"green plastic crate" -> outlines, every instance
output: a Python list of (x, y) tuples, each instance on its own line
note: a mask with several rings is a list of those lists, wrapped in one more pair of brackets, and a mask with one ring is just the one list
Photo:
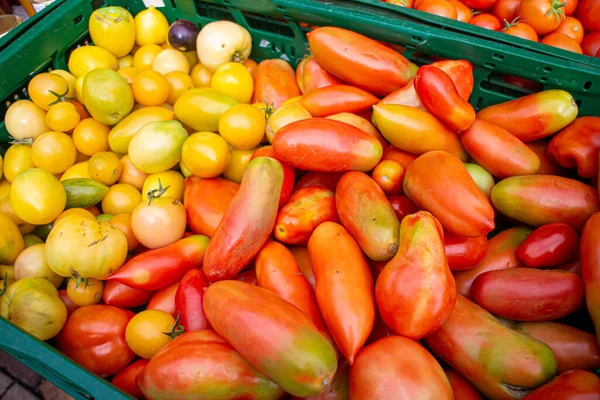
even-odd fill
[[(580, 115), (600, 115), (600, 61), (559, 50), (441, 18), (371, 0), (164, 0), (166, 6), (160, 9), (171, 22), (177, 19), (190, 19), (201, 26), (211, 21), (223, 19), (232, 20), (246, 27), (253, 37), (253, 59), (280, 58), (288, 60), (294, 67), (307, 52), (304, 30), (296, 22), (300, 21), (319, 26), (334, 25), (354, 30), (374, 38), (407, 47), (405, 55), (419, 65), (432, 62), (431, 56), (469, 60), (474, 64), (475, 86), (471, 101), (477, 109), (527, 94), (527, 90), (504, 83), (500, 74), (509, 74), (529, 79), (542, 84), (545, 89), (560, 88), (570, 91), (580, 106)], [(0, 41), (0, 143), (10, 141), (3, 122), (6, 110), (12, 102), (27, 97), (26, 84), (36, 73), (59, 68), (66, 69), (68, 57), (73, 49), (90, 43), (87, 27), (89, 17), (94, 9), (107, 5), (123, 6), (135, 14), (145, 7), (141, 0), (58, 0), (56, 6), (44, 13), (45, 17), (36, 19), (10, 38), (12, 43)], [(0, 347), (14, 356), (77, 399), (124, 399), (129, 397), (103, 380), (84, 370), (48, 344), (39, 341), (0, 318)]]

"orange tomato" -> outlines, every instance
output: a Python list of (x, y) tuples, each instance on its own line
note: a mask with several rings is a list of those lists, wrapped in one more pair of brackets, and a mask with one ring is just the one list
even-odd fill
[(500, 31), (506, 34), (524, 39), (539, 42), (538, 35), (532, 26), (526, 23), (517, 20), (510, 23), (506, 22), (506, 26)]
[(91, 158), (88, 162), (88, 172), (91, 178), (106, 185), (112, 185), (117, 181), (121, 173), (121, 164), (119, 159), (116, 154), (104, 151), (106, 152), (100, 152), (91, 157)]
[(456, 20), (458, 15), (456, 8), (450, 1), (446, 0), (420, 0), (416, 5), (416, 9), (420, 11), (425, 12), (444, 17)]
[(169, 83), (165, 77), (157, 72), (153, 71), (143, 71), (133, 78), (132, 89), (135, 100), (144, 106), (158, 106), (166, 102), (169, 95)]
[(81, 153), (87, 156), (92, 156), (97, 153), (108, 150), (109, 146), (108, 137), (110, 130), (108, 126), (101, 123), (92, 118), (88, 118), (79, 122), (73, 131), (72, 138), (77, 149)]
[(133, 164), (130, 159), (128, 154), (120, 159), (121, 165), (121, 174), (119, 177), (118, 182), (124, 184), (128, 184), (134, 187), (138, 190), (142, 190), (145, 181), (148, 176), (149, 175), (137, 169)]
[(133, 59), (133, 67), (134, 67), (141, 71), (151, 70), (153, 62), (157, 55), (162, 52), (163, 48), (158, 45), (154, 44), (148, 44), (140, 47), (136, 52)]
[(45, 72), (37, 75), (30, 81), (27, 89), (32, 101), (39, 107), (47, 112), (52, 105), (61, 101), (72, 99), (74, 97), (73, 88), (69, 86), (67, 80), (57, 74)]
[(102, 201), (102, 209), (105, 214), (117, 215), (120, 214), (131, 214), (135, 208), (142, 200), (141, 193), (133, 186), (126, 184), (116, 184), (111, 186), (109, 190)]
[(167, 99), (167, 103), (173, 105), (180, 96), (188, 90), (194, 87), (193, 79), (186, 73), (179, 71), (173, 71), (175, 72), (170, 72), (164, 75), (168, 82), (169, 86), (169, 94)]
[(190, 73), (193, 83), (196, 88), (206, 87), (210, 87), (212, 79), (213, 74), (207, 67), (202, 64), (198, 63), (197, 65), (193, 67)]
[(258, 64), (254, 60), (250, 59), (246, 59), (243, 64), (247, 69), (250, 73), (253, 79), (255, 78), (257, 68)]
[(582, 54), (582, 50), (580, 46), (575, 39), (563, 33), (554, 32), (545, 37), (541, 41), (541, 43), (558, 48), (580, 54)]
[(471, 19), (470, 24), (481, 27), (482, 28), (491, 30), (496, 31), (500, 31), (501, 27), (501, 24), (497, 17), (491, 14), (483, 13), (475, 16)]
[(575, 18), (571, 17), (567, 17), (558, 27), (553, 33), (562, 33), (574, 39), (577, 43), (581, 45), (584, 35), (584, 29), (581, 23)]
[(129, 251), (135, 249), (139, 246), (139, 242), (133, 232), (131, 224), (132, 219), (132, 215), (128, 214), (119, 214), (110, 219), (109, 223), (123, 232), (127, 238), (128, 248)]
[(472, 19), (473, 17), (473, 13), (471, 9), (469, 7), (459, 0), (448, 0), (449, 2), (453, 4), (456, 9), (457, 13), (457, 20), (465, 23), (469, 23)]
[(61, 102), (51, 106), (46, 115), (46, 122), (50, 129), (59, 132), (68, 132), (75, 128), (75, 127), (80, 121), (81, 117), (74, 104), (67, 102)]

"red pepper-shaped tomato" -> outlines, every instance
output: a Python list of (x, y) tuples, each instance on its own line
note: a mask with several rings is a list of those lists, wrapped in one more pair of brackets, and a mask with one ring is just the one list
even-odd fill
[(289, 200), (294, 188), (295, 178), (295, 169), (280, 160), (276, 157), (272, 146), (263, 146), (255, 151), (250, 159), (253, 160), (259, 157), (270, 157), (276, 159), (281, 165), (283, 169), (283, 183), (280, 196), (279, 203), (279, 208), (283, 207)]
[(417, 206), (405, 195), (391, 195), (387, 197), (390, 203), (399, 222), (401, 222), (407, 215), (412, 214), (417, 212), (418, 210)]
[(202, 330), (194, 332), (185, 333), (167, 344), (153, 356), (146, 368), (140, 373), (137, 382), (140, 389), (150, 399), (174, 399), (183, 400), (206, 399), (254, 399), (277, 400), (282, 396), (283, 390), (276, 384), (253, 367), (229, 344), (220, 336), (212, 330)]
[(124, 368), (133, 360), (135, 355), (128, 346), (125, 336), (126, 326), (134, 315), (134, 312), (106, 305), (89, 305), (78, 308), (68, 318), (62, 330), (56, 337), (57, 348), (62, 352), (89, 371), (100, 376), (112, 376)]
[(222, 281), (212, 284), (206, 291), (204, 301), (204, 309), (211, 325), (229, 343), (252, 365), (271, 379), (287, 392), (293, 395), (303, 397), (319, 395), (324, 392), (334, 376), (337, 366), (337, 360), (334, 348), (300, 309), (270, 291), (238, 281)]
[(492, 190), (491, 200), (496, 210), (508, 217), (533, 226), (539, 226), (550, 223), (559, 222), (568, 224), (580, 232), (586, 222), (599, 208), (598, 191), (593, 187), (572, 179), (556, 176), (546, 175), (513, 176), (498, 182)]
[(144, 400), (145, 396), (138, 387), (136, 380), (140, 372), (148, 365), (149, 361), (148, 359), (141, 359), (134, 362), (121, 371), (112, 378), (111, 383), (128, 394), (137, 399)]
[(584, 178), (590, 178), (598, 175), (598, 155), (600, 148), (600, 117), (581, 117), (576, 119), (568, 126), (551, 139), (547, 151), (550, 157), (564, 167), (569, 168), (577, 167), (577, 171), (580, 176)]
[(156, 290), (169, 285), (179, 280), (191, 269), (201, 267), (209, 242), (208, 236), (200, 235), (196, 235), (181, 239), (170, 245), (142, 253), (132, 258), (112, 275), (107, 279), (122, 283), (132, 288), (140, 290)]
[(254, 79), (254, 90), (252, 99), (252, 103), (265, 102), (266, 104), (275, 108), (279, 108), (284, 101), (302, 95), (296, 83), (295, 73), (289, 63), (281, 59), (270, 59), (261, 61), (257, 67)]
[(365, 347), (358, 355), (355, 363), (352, 367), (350, 373), (350, 398), (354, 400), (363, 400), (386, 399), (406, 400), (423, 399), (449, 400), (453, 399), (452, 389), (441, 366), (430, 353), (417, 342), (400, 336), (391, 336), (379, 340)]
[(459, 236), (445, 231), (444, 236), (444, 244), (448, 265), (451, 270), (462, 270), (472, 268), (474, 267), (482, 261), (486, 254), (488, 246), (487, 236), (483, 235), (476, 237), (467, 237)]
[(294, 192), (304, 188), (312, 186), (317, 186), (325, 188), (333, 192), (336, 190), (337, 184), (343, 173), (333, 173), (321, 172), (309, 171), (297, 182), (294, 188)]
[(379, 96), (384, 96), (406, 85), (414, 76), (417, 67), (399, 53), (384, 45), (363, 35), (345, 29), (334, 27), (320, 27), (307, 34), (307, 37), (311, 51), (318, 63), (325, 69), (345, 82)]
[(471, 298), (482, 307), (495, 315), (518, 321), (547, 321), (557, 319), (574, 311), (580, 307), (584, 298), (582, 281), (578, 276), (570, 272), (557, 270), (545, 270), (525, 268), (512, 268), (485, 272), (474, 280), (471, 290)]
[(358, 115), (352, 113), (346, 112), (335, 114), (327, 116), (326, 118), (344, 122), (362, 130), (374, 137), (379, 141), (384, 149), (388, 147), (389, 145), (385, 139), (373, 125), (366, 119)]
[(519, 259), (528, 267), (533, 268), (557, 266), (566, 262), (572, 258), (577, 254), (579, 246), (579, 239), (577, 234), (573, 228), (569, 225), (561, 223), (552, 223), (543, 225), (530, 234), (520, 246), (517, 252)]
[(310, 258), (310, 255), (306, 247), (292, 246), (288, 246), (288, 248), (293, 255), (303, 276), (305, 277), (313, 288), (314, 290), (315, 284), (315, 278), (314, 273), (312, 267), (312, 262)]
[(475, 267), (467, 270), (454, 272), (455, 279), (458, 293), (466, 297), (470, 297), (472, 283), (477, 277), (485, 272), (494, 270), (521, 267), (526, 266), (516, 257), (516, 252), (520, 245), (533, 230), (528, 227), (514, 227), (501, 232), (488, 241), (488, 247), (485, 255), (482, 261)]
[(306, 94), (323, 87), (344, 84), (341, 80), (325, 70), (316, 60), (313, 56), (305, 58), (298, 64), (296, 71), (296, 82), (302, 94)]
[(280, 163), (275, 159), (267, 157), (260, 157), (251, 161), (246, 168), (240, 187), (218, 227), (207, 248), (203, 268), (207, 279), (211, 282), (232, 278), (245, 268), (267, 241), (274, 228), (283, 181), (283, 170)]
[(501, 179), (512, 176), (536, 174), (540, 167), (541, 162), (537, 155), (521, 141), (506, 130), (484, 120), (476, 119), (469, 129), (461, 133), (460, 137), (461, 143), (474, 160), (482, 167), (495, 176)]
[(539, 140), (525, 143), (538, 157), (540, 161), (540, 167), (536, 174), (543, 175), (565, 175), (565, 169), (554, 160), (548, 156), (547, 152), (547, 148), (548, 144), (545, 140)]
[(370, 259), (378, 261), (390, 260), (397, 253), (399, 240), (398, 234), (400, 226), (392, 207), (383, 191), (372, 178), (361, 172), (352, 171), (343, 175), (338, 184), (336, 191), (335, 198), (337, 213), (342, 224), (358, 242), (364, 252)]
[(291, 244), (306, 244), (315, 228), (323, 222), (329, 221), (338, 222), (338, 216), (336, 210), (336, 199), (334, 193), (328, 189), (317, 186), (310, 186), (305, 188), (298, 190), (293, 194), (289, 201), (278, 213), (273, 232), (273, 236), (282, 243)]
[(179, 285), (180, 281), (178, 281), (155, 292), (155, 293), (147, 305), (146, 309), (151, 310), (161, 310), (166, 312), (170, 314), (175, 318), (177, 317), (177, 310), (175, 300), (176, 295)]
[(600, 378), (592, 372), (581, 370), (573, 370), (563, 373), (546, 384), (531, 392), (526, 395), (522, 400), (542, 400), (583, 399), (597, 399), (600, 392)]
[(269, 242), (261, 249), (256, 258), (256, 274), (259, 286), (272, 292), (278, 295), (300, 309), (325, 336), (329, 336), (326, 326), (318, 306), (313, 289), (307, 279), (301, 274), (296, 261), (292, 253), (282, 244), (275, 242)]
[(404, 182), (404, 193), (422, 210), (431, 212), (439, 221), (445, 229), (458, 235), (470, 237), (477, 237), (494, 230), (494, 212), (489, 201), (481, 192), (458, 157), (443, 151), (431, 151), (417, 158), (407, 169)]
[(445, 372), (452, 389), (454, 395), (454, 399), (467, 400), (483, 400), (481, 395), (469, 381), (464, 378), (459, 374), (452, 370), (446, 370)]
[(400, 230), (400, 245), (397, 254), (386, 266), (377, 280), (375, 293), (379, 312), (385, 323), (396, 333), (414, 340), (418, 340), (437, 330), (450, 315), (456, 299), (456, 286), (446, 260), (443, 239), (443, 231), (438, 221), (428, 212), (420, 211), (403, 219)]
[(104, 286), (103, 295), (103, 300), (105, 304), (127, 309), (137, 307), (148, 303), (148, 302), (152, 297), (154, 293), (153, 291), (148, 291), (135, 289), (116, 281), (107, 281)]
[(189, 227), (193, 232), (211, 237), (214, 233), (228, 207), (239, 188), (238, 184), (219, 177), (208, 179), (200, 178), (196, 176), (191, 176), (186, 179), (183, 203), (186, 209), (187, 215), (187, 223)]
[(380, 100), (368, 92), (353, 86), (345, 85), (335, 85), (317, 89), (303, 96), (298, 100), (298, 104), (303, 107), (314, 117), (324, 117), (344, 112), (354, 113), (369, 109)]
[(358, 243), (343, 226), (332, 222), (325, 222), (315, 230), (308, 243), (308, 248), (316, 281), (315, 291), (318, 304), (327, 326), (340, 351), (352, 366), (356, 355), (366, 342), (372, 329), (375, 317), (375, 306), (373, 280), (369, 267)]
[(175, 297), (175, 305), (180, 317), (180, 324), (184, 327), (186, 332), (196, 331), (209, 328), (208, 322), (205, 315), (202, 307), (204, 294), (204, 290), (210, 285), (201, 269), (194, 269), (187, 272), (181, 280), (178, 286)]
[(546, 90), (541, 92), (528, 95), (517, 99), (487, 107), (478, 112), (477, 117), (494, 124), (508, 131), (524, 142), (540, 139), (554, 134), (572, 122), (577, 116), (578, 108), (573, 98), (568, 92), (561, 90)]
[(297, 121), (283, 127), (273, 139), (273, 147), (276, 157), (296, 168), (312, 171), (335, 172), (342, 172), (354, 170), (363, 171), (369, 171), (378, 163), (382, 155), (382, 146), (378, 140), (362, 130), (346, 123), (324, 118), (312, 118), (312, 119)]
[(440, 120), (449, 128), (455, 131), (463, 131), (470, 127), (475, 120), (475, 110), (467, 101), (462, 98), (452, 80), (443, 70), (431, 65), (426, 65), (419, 68), (414, 79), (414, 85), (419, 98), (426, 110)]
[(600, 342), (600, 246), (597, 244), (600, 243), (600, 213), (596, 213), (588, 220), (583, 231), (580, 242), (581, 272), (584, 285), (587, 308), (596, 329), (596, 333)]
[(583, 331), (571, 326), (554, 322), (521, 322), (515, 324), (515, 329), (533, 337), (547, 344), (552, 350), (556, 357), (559, 373), (575, 369), (582, 369), (589, 370), (600, 368), (600, 350), (598, 342), (595, 335), (588, 332)]

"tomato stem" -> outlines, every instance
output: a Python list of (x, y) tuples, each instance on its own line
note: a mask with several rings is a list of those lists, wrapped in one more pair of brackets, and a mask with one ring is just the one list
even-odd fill
[(558, 20), (559, 22), (566, 18), (563, 7), (565, 7), (567, 3), (561, 2), (559, 1), (561, 0), (552, 0), (550, 10), (544, 15), (547, 16), (554, 15)]
[(12, 138), (12, 140), (8, 143), (13, 144), (19, 144), (32, 145), (34, 141), (34, 138), (32, 137), (25, 137), (27, 138), (22, 138), (18, 139)]
[(158, 187), (159, 188), (150, 190), (147, 194), (148, 200), (148, 205), (150, 205), (153, 199), (159, 198), (160, 197), (166, 193), (166, 192), (170, 187), (170, 185), (163, 188), (160, 178), (158, 180)]
[(75, 99), (74, 97), (67, 97), (66, 94), (67, 94), (69, 90), (68, 86), (63, 94), (59, 94), (51, 90), (48, 91), (57, 98), (56, 99), (56, 100), (48, 104), (50, 106), (60, 102), (63, 102)]
[(173, 339), (179, 336), (185, 332), (185, 330), (184, 326), (180, 325), (179, 324), (180, 318), (180, 314), (178, 311), (177, 316), (177, 317), (173, 326), (169, 332), (162, 332), (163, 334), (168, 336), (172, 339)]
[(236, 51), (232, 56), (230, 60), (232, 62), (242, 63), (245, 62), (246, 58), (241, 51)]

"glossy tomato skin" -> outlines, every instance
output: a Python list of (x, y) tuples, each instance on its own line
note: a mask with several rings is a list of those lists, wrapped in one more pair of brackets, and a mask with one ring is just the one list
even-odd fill
[(456, 288), (454, 280), (447, 263), (444, 248), (442, 226), (429, 212), (420, 211), (403, 219), (400, 230), (400, 243), (397, 256), (388, 263), (377, 279), (375, 291), (378, 309), (384, 322), (396, 333), (414, 340), (418, 340), (437, 330), (446, 320), (452, 311), (456, 298)]
[(399, 336), (391, 336), (379, 340), (367, 346), (358, 354), (355, 365), (352, 366), (350, 373), (350, 398), (355, 400), (388, 399), (408, 400), (413, 399), (431, 399), (448, 400), (453, 399), (452, 389), (442, 368), (432, 355), (418, 343), (407, 338)]
[(402, 193), (403, 182), (406, 169), (399, 162), (392, 160), (383, 160), (374, 168), (371, 175), (373, 179), (384, 192), (387, 195)]
[(504, 129), (486, 121), (481, 119), (476, 119), (469, 129), (461, 133), (460, 138), (462, 144), (476, 162), (493, 175), (499, 178), (505, 178), (510, 176), (527, 175), (535, 174), (539, 169), (541, 163), (537, 155), (520, 140)]
[(177, 289), (175, 297), (175, 305), (180, 317), (179, 323), (183, 326), (186, 332), (198, 331), (209, 328), (208, 322), (202, 307), (204, 294), (205, 289), (210, 285), (201, 269), (192, 269), (182, 277)]
[(545, 35), (553, 31), (557, 28), (564, 17), (564, 10), (560, 9), (565, 6), (555, 6), (556, 3), (551, 0), (522, 0), (519, 9), (519, 15), (532, 26), (539, 35)]
[(221, 335), (253, 366), (267, 375), (288, 393), (302, 397), (318, 395), (324, 392), (336, 371), (337, 363), (335, 350), (304, 313), (287, 301), (267, 290), (238, 281), (221, 281), (213, 284), (206, 290), (204, 301), (204, 309), (211, 325)]
[(353, 86), (345, 85), (334, 85), (316, 89), (298, 99), (298, 104), (303, 107), (314, 117), (323, 117), (344, 112), (355, 113), (369, 109), (380, 100), (368, 92)]
[(469, 381), (464, 378), (459, 374), (452, 370), (446, 370), (445, 372), (452, 389), (455, 399), (468, 400), (483, 400), (482, 396)]
[(545, 175), (531, 175), (527, 176), (518, 176), (507, 178), (497, 183), (492, 190), (491, 199), (496, 210), (508, 217), (533, 226), (539, 226), (549, 223), (558, 222), (570, 224), (576, 231), (580, 232), (588, 218), (598, 210), (598, 191), (593, 187), (572, 179), (557, 176)]
[(158, 351), (138, 377), (137, 384), (144, 394), (151, 399), (167, 398), (185, 400), (191, 400), (201, 398), (222, 398), (223, 392), (229, 395), (235, 393), (239, 398), (277, 400), (282, 396), (283, 390), (247, 362), (238, 352), (213, 330), (203, 330), (184, 334), (176, 338)]
[(460, 236), (448, 232), (444, 232), (444, 246), (448, 264), (450, 269), (454, 271), (467, 269), (475, 267), (485, 257), (488, 246), (487, 236), (483, 235), (472, 238)]
[(128, 323), (134, 315), (131, 311), (105, 305), (91, 305), (78, 308), (68, 318), (62, 330), (56, 338), (58, 349), (91, 372), (101, 376), (112, 376), (127, 366), (133, 359), (135, 355), (128, 346), (125, 337), (125, 330)]
[(527, 142), (526, 144), (538, 157), (540, 160), (540, 167), (536, 174), (543, 175), (562, 175), (566, 172), (564, 168), (556, 162), (553, 158), (549, 156), (547, 151), (548, 143), (543, 140), (537, 140), (539, 141)]
[(600, 149), (600, 117), (579, 117), (568, 126), (552, 138), (548, 145), (547, 152), (549, 157), (557, 162), (562, 166), (566, 168), (572, 168), (577, 167), (578, 175), (584, 178), (591, 178), (598, 175), (598, 153)]
[(419, 98), (426, 109), (432, 114), (443, 122), (446, 126), (455, 131), (463, 131), (469, 128), (475, 120), (475, 111), (471, 105), (461, 97), (450, 77), (444, 71), (434, 66), (426, 65), (419, 68), (414, 79), (414, 85)]
[(154, 292), (134, 289), (116, 281), (109, 281), (105, 283), (103, 293), (103, 300), (105, 304), (121, 308), (125, 308), (127, 309), (137, 307), (148, 303), (148, 302), (153, 296)]
[(554, 322), (521, 322), (515, 324), (514, 329), (531, 336), (547, 344), (552, 350), (556, 357), (559, 373), (575, 369), (579, 369), (592, 370), (600, 367), (600, 349), (595, 335), (581, 330), (571, 326)]
[[(520, 392), (536, 388), (554, 377), (557, 370), (555, 357), (550, 348), (541, 342), (507, 327), (492, 315), (474, 303), (459, 295), (454, 308), (449, 318), (441, 328), (426, 338), (425, 342), (434, 354), (446, 362), (457, 372), (463, 376), (468, 376), (470, 381), (486, 398), (509, 399), (517, 399)], [(517, 394), (512, 390), (518, 390)]]
[(592, 57), (597, 56), (597, 52), (600, 51), (600, 31), (598, 32), (592, 32), (585, 35), (581, 44), (583, 54), (587, 55)]
[(443, 17), (455, 20), (457, 19), (458, 15), (456, 8), (450, 1), (446, 0), (418, 0), (416, 3), (415, 9), (421, 11)]
[(454, 275), (456, 282), (458, 293), (466, 297), (470, 297), (471, 291), (471, 286), (476, 277), (487, 271), (526, 266), (516, 257), (516, 252), (519, 246), (532, 231), (532, 228), (522, 226), (507, 229), (499, 233), (488, 241), (488, 247), (485, 255), (482, 261), (476, 267), (463, 271), (455, 271)]
[(579, 246), (579, 238), (575, 230), (569, 225), (561, 223), (552, 223), (543, 225), (530, 234), (520, 246), (516, 253), (519, 259), (528, 267), (533, 268), (557, 266), (566, 262), (571, 259), (577, 254)]
[(238, 184), (220, 177), (205, 179), (195, 176), (186, 177), (185, 185), (184, 198), (183, 202), (186, 209), (187, 217), (187, 224), (191, 230), (196, 233), (212, 237), (225, 212), (239, 188)]
[(565, 372), (548, 383), (533, 391), (526, 395), (522, 400), (548, 400), (571, 399), (596, 399), (600, 390), (600, 378), (591, 372), (578, 369)]
[(584, 29), (580, 22), (575, 18), (571, 17), (567, 17), (559, 26), (554, 32), (562, 33), (570, 37), (576, 41), (580, 46), (584, 36)]
[(295, 174), (295, 169), (286, 163), (280, 160), (276, 157), (272, 146), (263, 146), (255, 151), (250, 160), (252, 160), (258, 157), (270, 157), (276, 159), (281, 165), (283, 169), (284, 176), (283, 177), (283, 183), (280, 196), (279, 203), (279, 208), (283, 207), (288, 201), (293, 191), (295, 180), (296, 172)]
[(500, 22), (497, 17), (491, 14), (483, 13), (475, 16), (471, 19), (470, 24), (486, 29), (496, 31), (500, 31), (501, 27), (502, 27)]
[[(487, 198), (483, 195), (470, 176), (460, 159), (452, 154), (441, 151), (431, 151), (421, 156), (408, 167), (404, 182), (404, 193), (422, 210), (431, 212), (439, 221), (446, 230), (459, 235), (470, 237), (476, 237), (494, 230), (494, 212)], [(453, 193), (460, 193), (461, 201), (455, 202)], [(431, 165), (438, 166), (432, 170)]]
[(325, 222), (316, 229), (308, 243), (308, 248), (316, 283), (315, 290), (317, 302), (331, 334), (340, 351), (348, 361), (352, 365), (357, 354), (368, 338), (374, 323), (375, 315), (375, 306), (373, 282), (371, 272), (364, 256), (357, 242), (343, 226), (332, 222)]
[(486, 9), (491, 7), (495, 4), (497, 0), (467, 0), (462, 2), (466, 3), (465, 4), (471, 8), (476, 9)]
[(546, 90), (509, 101), (487, 107), (478, 112), (477, 117), (492, 123), (508, 131), (521, 140), (527, 142), (550, 136), (568, 125), (577, 117), (578, 108), (572, 96), (564, 90)]
[(252, 98), (252, 103), (265, 102), (266, 104), (275, 108), (279, 108), (284, 101), (302, 95), (296, 83), (295, 73), (291, 66), (285, 60), (279, 59), (262, 60), (258, 65), (254, 81), (254, 90)]
[(461, 1), (459, 0), (447, 0), (455, 7), (457, 14), (457, 20), (465, 23), (469, 23), (473, 17), (473, 11)]
[(378, 140), (362, 130), (343, 122), (322, 118), (313, 118), (313, 119), (297, 121), (282, 128), (275, 137), (273, 141), (273, 147), (276, 157), (296, 168), (312, 171), (331, 172), (343, 172), (352, 170), (369, 171), (378, 163), (382, 155), (382, 146)]
[(401, 222), (406, 216), (417, 212), (418, 210), (417, 206), (406, 195), (391, 195), (387, 197), (390, 203), (399, 222)]
[(170, 314), (175, 318), (177, 317), (177, 310), (175, 300), (177, 290), (179, 286), (179, 281), (174, 283), (156, 291), (148, 303), (146, 309), (151, 310), (161, 310), (166, 312)]
[(544, 37), (540, 42), (544, 44), (575, 53), (582, 54), (582, 50), (580, 46), (575, 39), (564, 33), (556, 31)]
[(342, 224), (358, 242), (365, 253), (370, 259), (377, 261), (390, 260), (397, 253), (399, 240), (398, 235), (400, 226), (392, 207), (383, 191), (372, 178), (361, 172), (354, 171), (344, 174), (338, 183), (335, 196), (336, 207), (337, 213)]
[(540, 41), (538, 35), (532, 26), (528, 24), (523, 22), (517, 21), (518, 22), (508, 23), (507, 21), (505, 27), (500, 31), (509, 35), (536, 42)]
[(506, 21), (510, 22), (514, 20), (518, 15), (518, 10), (521, 0), (498, 0), (494, 5), (493, 10), (493, 14), (502, 24)]
[(600, 1), (596, 0), (580, 0), (577, 10), (577, 16), (584, 28), (586, 32), (600, 32)]
[(282, 243), (299, 245), (306, 244), (312, 233), (321, 222), (330, 221), (336, 222), (339, 221), (336, 209), (336, 200), (334, 192), (328, 189), (317, 186), (310, 186), (298, 190), (293, 194), (289, 201), (278, 213), (273, 232), (273, 236)]
[(380, 43), (357, 33), (345, 29), (334, 27), (321, 27), (310, 32), (307, 36), (311, 51), (317, 61), (323, 68), (347, 83), (367, 91), (378, 96), (384, 96), (405, 85), (413, 78), (417, 68), (400, 54)]
[(296, 71), (296, 82), (302, 94), (306, 94), (323, 87), (343, 84), (343, 82), (332, 74), (325, 70), (316, 60), (313, 56), (305, 58), (298, 64)]
[(118, 373), (112, 378), (111, 383), (134, 398), (143, 400), (146, 398), (137, 385), (136, 380), (139, 374), (148, 364), (149, 360), (145, 359), (141, 359), (134, 362)]
[(170, 245), (142, 253), (132, 258), (115, 273), (108, 278), (109, 281), (117, 281), (137, 290), (157, 290), (169, 285), (181, 279), (187, 271), (201, 266), (209, 243), (209, 238), (203, 235), (195, 235), (181, 239)]
[(599, 331), (600, 333), (600, 246), (598, 246), (600, 239), (600, 213), (595, 213), (587, 222), (581, 237), (580, 246), (581, 268), (581, 272), (585, 290), (586, 302), (589, 314), (593, 321), (597, 334), (600, 339)]

